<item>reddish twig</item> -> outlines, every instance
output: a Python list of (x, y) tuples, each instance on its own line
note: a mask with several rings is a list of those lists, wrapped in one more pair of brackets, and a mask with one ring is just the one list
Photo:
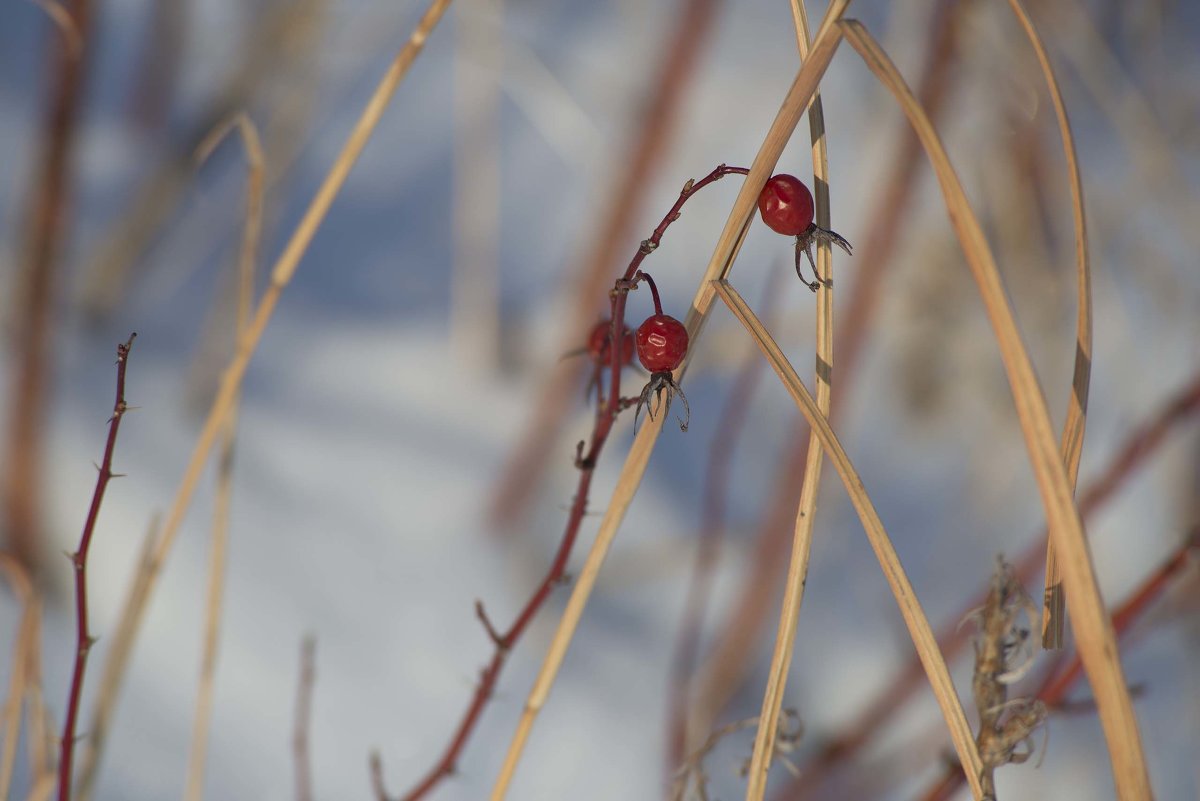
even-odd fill
[(297, 801), (313, 801), (309, 734), (310, 728), (313, 691), (315, 683), (315, 658), (316, 642), (314, 637), (308, 636), (303, 641), (301, 649), (300, 670), (297, 693), (293, 740), (293, 752), (295, 763), (295, 789)]
[[(1200, 526), (1192, 529), (1184, 541), (1112, 614), (1113, 626), (1119, 636), (1125, 635), (1161, 595), (1200, 547)], [(1036, 695), (1037, 699), (1052, 709), (1063, 706), (1069, 691), (1083, 675), (1082, 663), (1077, 652), (1062, 670), (1052, 668)], [(946, 801), (961, 787), (964, 776), (962, 768), (955, 764), (948, 768), (920, 798), (924, 801)]]
[[(654, 85), (639, 106), (645, 110), (639, 130), (626, 155), (617, 161), (623, 165), (617, 187), (613, 190), (581, 269), (574, 305), (575, 337), (583, 339), (583, 322), (593, 317), (596, 302), (637, 216), (642, 197), (653, 184), (654, 173), (669, 142), (690, 81), (698, 74), (695, 63), (713, 26), (720, 3), (716, 0), (687, 0), (674, 17), (678, 21)], [(556, 369), (543, 386), (533, 414), (531, 429), (513, 452), (489, 503), (489, 515), (499, 526), (510, 526), (518, 519), (542, 473), (570, 406), (568, 401), (579, 378), (578, 369)]]
[[(576, 452), (575, 463), (580, 475), (562, 538), (549, 569), (513, 622), (503, 633), (492, 624), (481, 602), (476, 601), (476, 613), (495, 648), (491, 659), (481, 672), (479, 681), (466, 711), (442, 756), (420, 782), (401, 798), (405, 801), (414, 801), (425, 796), (445, 778), (455, 772), (457, 762), (484, 708), (491, 697), (508, 655), (555, 587), (564, 580), (565, 569), (585, 515), (594, 469), (620, 410), (623, 406), (620, 392), (621, 352), (619, 332), (623, 331), (626, 300), (629, 290), (636, 287), (640, 267), (646, 257), (657, 249), (666, 230), (679, 217), (683, 205), (700, 189), (728, 174), (748, 174), (748, 169), (720, 165), (701, 180), (687, 182), (675, 203), (649, 238), (642, 241), (621, 279), (617, 281), (610, 295), (614, 345), (608, 349), (611, 371), (607, 398), (597, 404), (594, 428), (586, 450), (581, 442)], [(388, 801), (380, 755), (371, 754), (370, 769), (373, 789), (379, 801)]]
[[(1171, 430), (1200, 410), (1200, 373), (1179, 392), (1170, 398), (1150, 421), (1130, 434), (1102, 474), (1090, 482), (1080, 497), (1078, 505), (1081, 517), (1086, 520), (1116, 493), (1165, 441)], [(779, 798), (799, 798), (817, 787), (830, 772), (862, 747), (924, 682), (924, 671), (914, 656), (847, 729), (844, 733), (825, 744), (809, 762), (801, 767), (801, 776), (782, 791)], [(986, 591), (981, 591), (969, 600), (938, 632), (938, 643), (947, 660), (956, 658), (970, 638), (970, 633), (957, 625), (970, 611), (984, 603)], [(1046, 535), (1044, 530), (1026, 548), (1014, 564), (1014, 574), (1025, 584), (1043, 564)]]
[[(1146, 610), (1154, 600), (1160, 597), (1170, 582), (1187, 564), (1189, 555), (1200, 549), (1200, 527), (1195, 527), (1189, 534), (1182, 545), (1149, 576), (1142, 584), (1112, 615), (1113, 628), (1119, 633), (1127, 631)], [(1083, 669), (1079, 655), (1075, 654), (1065, 668), (1060, 671), (1052, 670), (1039, 690), (1038, 697), (1053, 709), (1064, 704), (1068, 691), (1080, 677)]]
[(89, 629), (87, 591), (87, 558), (104, 495), (109, 481), (118, 475), (112, 472), (112, 460), (120, 423), (128, 408), (125, 399), (125, 379), (128, 356), (136, 334), (131, 334), (130, 338), (117, 346), (117, 369), (116, 396), (102, 462), (99, 467), (96, 486), (77, 550), (69, 556), (74, 567), (77, 622), (77, 634), (75, 663), (70, 687), (67, 714), (62, 736), (59, 770), (59, 801), (69, 801), (71, 793), (72, 762), (76, 738), (75, 734), (87, 658), (90, 649), (94, 642)]
[(11, 294), (13, 305), (14, 356), (11, 368), (12, 401), (8, 415), (8, 437), (2, 503), (9, 546), (21, 563), (31, 570), (37, 565), (43, 420), (50, 405), (47, 400), (52, 355), (51, 348), (53, 303), (57, 269), (67, 236), (66, 224), (69, 201), (71, 163), (84, 84), (91, 14), (89, 0), (69, 0), (62, 4), (63, 18), (52, 32), (52, 94), (41, 138), (41, 152), (34, 171), (28, 203), (29, 216), (23, 228), (28, 234), (21, 273)]

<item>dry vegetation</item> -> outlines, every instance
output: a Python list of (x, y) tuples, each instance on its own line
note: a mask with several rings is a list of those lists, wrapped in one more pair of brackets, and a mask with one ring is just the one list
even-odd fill
[[(1159, 381), (1113, 448), (1082, 469), (1094, 371), (1105, 360), (1094, 340), (1119, 338), (1122, 277), (1098, 251), (1142, 256), (1138, 286), (1165, 309), (1194, 308), (1194, 270), (1173, 260), (1196, 237), (1195, 132), (1166, 89), (1140, 86), (1141, 54), (1171, 53), (1173, 3), (1044, 2), (1032, 17), (1018, 0), (898, 4), (885, 32), (858, 20), (850, 0), (835, 0), (811, 23), (800, 0), (790, 4), (797, 52), (794, 76), (747, 166), (694, 175), (665, 216), (641, 210), (659, 180), (682, 185), (684, 177), (659, 175), (673, 147), (691, 134), (677, 119), (725, 12), (716, 0), (685, 0), (669, 20), (660, 70), (641, 89), (645, 106), (620, 161), (624, 166), (586, 236), (562, 341), (582, 342), (603, 307), (620, 331), (630, 294), (679, 215), (710, 199), (717, 179), (736, 194), (687, 308), (688, 356), (672, 378), (681, 383), (698, 354), (731, 395), (710, 452), (698, 549), (672, 555), (692, 566), (667, 697), (664, 794), (673, 799), (717, 797), (716, 787), (748, 798), (894, 798), (949, 798), (965, 785), (974, 799), (1001, 799), (1006, 765), (1056, 759), (1039, 746), (1046, 721), (1065, 714), (1072, 689), (1104, 734), (1089, 759), (1107, 768), (1119, 799), (1150, 799), (1153, 780), (1122, 649), (1152, 610), (1185, 608), (1196, 587), (1197, 506), (1190, 496), (1177, 505), (1159, 568), (1142, 577), (1119, 608), (1101, 580), (1085, 522), (1172, 441), (1196, 448), (1185, 427), (1200, 406), (1194, 352), (1183, 390)], [(220, 90), (147, 177), (101, 247), (60, 298), (73, 158), (94, 34), (88, 0), (42, 4), (57, 28), (45, 47), (51, 64), (16, 261), (6, 274), (9, 335), (2, 572), (14, 618), (0, 739), (0, 797), (92, 798), (135, 644), (207, 469), (218, 466), (197, 692), (184, 797), (202, 799), (217, 688), (238, 406), (259, 345), (326, 216), (413, 65), (451, 4), (435, 0), (412, 26), (269, 270), (265, 290), (256, 294), (255, 268), (272, 212), (266, 195), (296, 160), (312, 101), (301, 63), (319, 39), (323, 3), (266, 4)], [(132, 337), (119, 352), (117, 401), (91, 512), (72, 558), (78, 631), (70, 687), (43, 687), (43, 649), (40, 620), (64, 564), (46, 558), (43, 473), (49, 370), (61, 338), (53, 316), (68, 295), (93, 320), (114, 312), (140, 279), (147, 249), (207, 155), (236, 130), (249, 163), (234, 287), (212, 312), (205, 357), (226, 363), (195, 368), (212, 398), (177, 489), (129, 573), (125, 606), (92, 670), (84, 672), (95, 631), (87, 622), (88, 554), (113, 462), (126, 385), (140, 368)], [(556, 552), (536, 557), (540, 575), (506, 628), (478, 601), (475, 611), (493, 650), (465, 707), (429, 729), (438, 754), (419, 775), (401, 775), (385, 744), (370, 760), (371, 790), (380, 801), (449, 795), (455, 774), (479, 756), (469, 748), (483, 718), (509, 716), (514, 727), (490, 794), (504, 799), (516, 777), (540, 770), (526, 751), (647, 470), (669, 415), (644, 416), (628, 450), (608, 437), (631, 392), (615, 359), (563, 363), (530, 388), (531, 427), (513, 446), (488, 507), (499, 544), (511, 548), (551, 471), (568, 469), (559, 449), (586, 382), (594, 429), (575, 451), (577, 483)], [(971, 467), (990, 482), (1013, 468), (1016, 449), (1036, 483), (1044, 535), (987, 544), (988, 553), (953, 569), (976, 577), (977, 592), (931, 620), (921, 599), (938, 595), (928, 570), (905, 570), (905, 542), (857, 460), (859, 436), (847, 437), (853, 387), (868, 381), (868, 342), (887, 339), (889, 415), (931, 440), (958, 404), (973, 403), (964, 428), (1008, 432), (971, 453)], [(820, 89), (838, 69), (863, 71), (878, 83), (862, 97), (888, 144), (852, 260), (818, 247), (812, 333), (799, 333), (770, 288), (760, 316), (737, 288), (760, 191), (794, 138), (810, 145), (817, 225), (831, 228), (831, 195), (848, 191), (829, 163), (843, 140), (867, 147), (869, 137), (828, 129)], [(862, 577), (889, 589), (915, 657), (859, 702), (860, 715), (815, 736), (791, 691), (822, 647), (798, 635), (815, 542), (857, 534), (817, 514), (835, 476), (879, 564)], [(498, 85), (459, 77), (477, 126), (457, 133), (458, 167), (481, 180), (458, 180), (455, 232), (460, 262), (452, 287), (453, 339), (480, 372), (504, 357), (498, 267), (486, 244), (498, 235), (500, 155), (486, 133), (496, 122)], [(768, 473), (779, 478), (750, 525), (744, 573), (727, 570), (729, 604), (714, 604), (737, 445), (756, 422), (745, 410), (769, 383), (796, 406)], [(156, 11), (144, 45), (158, 76), (130, 92), (143, 125), (161, 117), (174, 83), (173, 42), (186, 35), (186, 19)], [(321, 797), (311, 764), (317, 645), (304, 641), (293, 740), (295, 798)], [(1081, 146), (1112, 135), (1127, 151), (1130, 168), (1121, 203), (1155, 225), (1122, 223), (1112, 197), (1088, 177)], [(501, 57), (487, 45), (503, 9), (477, 0), (459, 12), (456, 44), (493, 68)], [(910, 699), (931, 695), (942, 718), (927, 735), (905, 734), (906, 753), (878, 757), (878, 744)], [(716, 775), (712, 755), (745, 728), (755, 732), (742, 777)], [(293, 75), (261, 137), (249, 111), (266, 85)], [(512, 652), (545, 648), (536, 675), (505, 676)], [(609, 498), (591, 497), (598, 464), (623, 462)], [(587, 551), (570, 561), (590, 503), (603, 511)], [(519, 713), (492, 706), (497, 687), (518, 693), (533, 678)], [(807, 382), (787, 355), (797, 339), (816, 368)], [(1195, 339), (1194, 323), (1176, 311), (1178, 334), (1176, 350)], [(1147, 360), (1156, 344), (1132, 334), (1128, 350)], [(547, 641), (524, 634), (541, 617), (555, 625)], [(995, 96), (988, 108), (955, 99), (974, 91)], [(888, 50), (920, 63), (910, 81)], [(972, 679), (954, 668), (972, 642)], [(1176, 98), (1195, 114), (1194, 90)], [(21, 742), (28, 752), (23, 771), (15, 768)], [(1157, 626), (1180, 625), (1163, 612)], [(644, 229), (651, 237), (624, 249)]]

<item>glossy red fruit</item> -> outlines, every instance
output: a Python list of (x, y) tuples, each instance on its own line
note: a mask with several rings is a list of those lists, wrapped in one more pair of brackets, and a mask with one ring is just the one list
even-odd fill
[(636, 335), (636, 346), (639, 359), (644, 367), (652, 373), (672, 372), (679, 366), (687, 352), (688, 344), (688, 335), (685, 326), (675, 318), (664, 314), (655, 314), (644, 321), (638, 329)]
[(773, 230), (781, 234), (792, 236), (799, 236), (807, 230), (814, 220), (814, 201), (811, 193), (804, 183), (794, 176), (786, 174), (778, 174), (769, 179), (760, 194), (758, 200), (758, 208), (765, 223)]
[[(602, 363), (608, 363), (610, 357), (611, 321), (606, 319), (597, 323), (589, 333), (586, 350), (593, 360)], [(624, 326), (621, 339), (620, 364), (627, 365), (631, 363), (635, 349), (635, 340), (634, 333), (628, 326)]]

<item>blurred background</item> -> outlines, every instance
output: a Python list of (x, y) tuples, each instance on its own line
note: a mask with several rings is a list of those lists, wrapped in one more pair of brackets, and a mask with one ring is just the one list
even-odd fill
[[(575, 487), (574, 444), (591, 432), (584, 359), (565, 359), (607, 309), (607, 290), (692, 177), (752, 160), (800, 64), (790, 10), (783, 0), (639, 2), (460, 0), (431, 35), (288, 286), (247, 374), (239, 412), (208, 758), (190, 769), (209, 799), (372, 796), (367, 754), (378, 749), (390, 793), (413, 787), (441, 757), (493, 649), (472, 608), (478, 598), (504, 627), (541, 580), (559, 543)], [(98, 762), (91, 722), (99, 682), (148, 531), (170, 505), (234, 342), (248, 161), (236, 134), (213, 144), (212, 132), (242, 112), (262, 136), (264, 197), (257, 292), (384, 71), (425, 7), (351, 0), (37, 0), (0, 6), (0, 416), (0, 519), (5, 583), (0, 605), (4, 684), (40, 668), (46, 718), (28, 692), (9, 797), (45, 798), (74, 659), (75, 621), (70, 562), (86, 514), (112, 403), (115, 346), (136, 330), (116, 462), (89, 559), (92, 649), (77, 751), (83, 794), (102, 800), (176, 797), (188, 783), (218, 483), (212, 459), (150, 601)], [(1149, 591), (1120, 632), (1157, 797), (1200, 797), (1197, 566), (1182, 548), (1197, 526), (1200, 303), (1200, 5), (1168, 1), (1052, 0), (1035, 10), (1075, 128), (1085, 186), (1095, 309), (1095, 351), (1080, 487), (1101, 588), (1110, 605)], [(718, 308), (692, 353), (689, 431), (666, 428), (515, 780), (513, 798), (650, 798), (666, 795), (676, 766), (716, 728), (757, 715), (774, 633), (808, 434), (797, 411), (730, 315)], [(853, 258), (835, 252), (835, 421), (936, 629), (953, 632), (1004, 554), (1038, 598), (1044, 519), (995, 343), (927, 163), (896, 108), (849, 46), (841, 47), (823, 81), (833, 228), (856, 246)], [(1006, 3), (978, 0), (860, 1), (849, 8), (882, 42), (934, 118), (993, 246), (1056, 424), (1065, 418), (1075, 354), (1074, 234), (1063, 150), (1036, 57)], [(787, 701), (804, 728), (790, 756), (802, 777), (774, 768), (772, 798), (933, 799), (953, 752), (927, 687), (896, 690), (913, 652), (892, 598), (835, 474), (826, 471)], [(1045, 755), (998, 771), (999, 797), (1091, 799), (1113, 795), (1100, 728), (1081, 680), (1051, 712)], [(476, 799), (488, 792), (567, 593), (557, 589), (510, 656), (490, 703), (450, 776), (427, 797)], [(814, 297), (791, 274), (791, 242), (754, 224), (732, 275), (808, 382), (812, 381)], [(696, 194), (648, 261), (669, 314), (683, 318), (742, 180), (732, 175)], [(632, 437), (632, 418), (623, 414), (600, 462), (571, 570), (580, 564)], [(704, 761), (709, 797), (738, 797), (753, 730), (725, 736)], [(695, 664), (676, 663), (686, 595), (701, 542), (712, 569)], [(812, 183), (807, 127), (803, 122), (778, 167)], [(298, 771), (292, 731), (309, 689), (308, 762)], [(32, 596), (42, 606), (41, 643), (32, 649), (21, 625)], [(972, 669), (968, 647), (951, 666), (969, 712)], [(1041, 653), (1017, 694), (1033, 695), (1056, 657)], [(315, 639), (315, 682), (301, 681), (303, 638)], [(685, 743), (673, 698), (691, 675)], [(647, 292), (629, 296), (631, 326), (652, 311)], [(897, 699), (895, 715), (872, 717), (880, 698)], [(624, 394), (636, 394), (645, 377), (628, 369)]]

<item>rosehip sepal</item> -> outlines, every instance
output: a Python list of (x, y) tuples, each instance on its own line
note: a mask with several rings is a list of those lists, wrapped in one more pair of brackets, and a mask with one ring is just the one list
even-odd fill
[(656, 406), (664, 414), (669, 412), (671, 402), (674, 396), (678, 396), (685, 406), (685, 416), (681, 418), (677, 416), (681, 431), (686, 432), (690, 421), (690, 407), (682, 390), (674, 380), (671, 372), (656, 372), (651, 374), (650, 380), (645, 386), (636, 402), (635, 419), (635, 430), (641, 409), (644, 405), (651, 420), (655, 420)]
[[(813, 243), (825, 243), (838, 246), (848, 254), (852, 256), (852, 248), (849, 242), (835, 232), (821, 228), (814, 223), (810, 225), (806, 231), (796, 237), (795, 250), (795, 264), (797, 276), (815, 293), (820, 285), (812, 249)], [(804, 278), (801, 268), (801, 252), (806, 255), (817, 281), (809, 282)]]

